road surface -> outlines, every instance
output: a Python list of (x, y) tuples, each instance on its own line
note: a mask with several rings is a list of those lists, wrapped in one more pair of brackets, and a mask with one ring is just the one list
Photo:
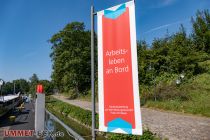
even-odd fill
[[(148, 129), (159, 136), (159, 137), (164, 138), (168, 138), (171, 140), (210, 140), (210, 118), (190, 115), (172, 112), (167, 111), (163, 111), (146, 108), (141, 108), (142, 116), (142, 120), (144, 128), (150, 128)], [(57, 96), (53, 95), (53, 97), (54, 97), (65, 102), (73, 105), (78, 106), (87, 110), (91, 110), (91, 102), (86, 101), (74, 100), (69, 100), (62, 96)], [(98, 104), (96, 104), (96, 110), (98, 113)]]

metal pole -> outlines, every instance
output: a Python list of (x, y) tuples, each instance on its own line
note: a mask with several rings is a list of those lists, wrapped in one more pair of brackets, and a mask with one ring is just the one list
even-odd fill
[(95, 74), (94, 71), (94, 6), (91, 6), (91, 83), (92, 99), (92, 140), (95, 140), (96, 139), (95, 128), (95, 86), (94, 83), (95, 85), (94, 81), (95, 83), (94, 74)]
[(0, 81), (0, 91), (1, 97), (3, 100), (4, 103), (4, 98), (2, 92), (2, 87), (4, 84), (4, 82), (1, 78)]
[(0, 86), (0, 93), (1, 95), (0, 96), (2, 99), (3, 100), (2, 94), (1, 85)]
[(2, 87), (3, 85), (0, 86), (1, 97), (3, 102), (4, 102), (4, 96), (2, 92)]
[(15, 90), (15, 81), (14, 83), (13, 93), (14, 95), (16, 91)]

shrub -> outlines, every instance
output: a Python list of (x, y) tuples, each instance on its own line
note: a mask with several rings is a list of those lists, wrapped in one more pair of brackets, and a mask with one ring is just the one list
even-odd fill
[[(51, 100), (46, 103), (46, 108), (55, 113), (54, 114), (55, 116), (57, 111), (58, 113), (58, 110), (62, 110), (62, 112), (58, 115), (57, 116), (61, 115), (66, 117), (64, 118), (67, 118), (67, 114), (73, 118), (77, 120), (83, 124), (84, 124), (90, 127), (92, 123), (92, 115), (91, 111), (82, 109), (82, 108), (71, 105), (60, 101), (56, 99), (51, 97), (47, 97), (47, 100)], [(153, 133), (148, 130), (145, 130), (142, 136), (131, 135), (117, 134), (112, 133), (108, 133), (106, 137), (110, 140), (153, 140), (157, 139)], [(98, 128), (98, 118), (99, 118), (97, 113), (96, 116), (96, 128)]]
[(109, 140), (154, 140), (158, 138), (155, 138), (155, 135), (147, 129), (146, 131), (145, 129), (142, 136), (132, 135), (117, 134), (109, 133), (107, 137), (108, 137)]
[(169, 85), (165, 83), (159, 83), (157, 86), (155, 91), (154, 91), (156, 95), (157, 100), (163, 101), (164, 100), (169, 100), (178, 99), (182, 101), (185, 101), (190, 99), (189, 93), (188, 95), (186, 92), (180, 90), (176, 85), (177, 84), (171, 84)]

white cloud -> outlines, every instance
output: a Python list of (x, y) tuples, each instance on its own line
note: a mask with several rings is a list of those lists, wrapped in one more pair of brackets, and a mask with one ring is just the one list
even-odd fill
[(175, 22), (163, 25), (153, 28), (143, 33), (146, 34), (162, 29), (167, 28), (167, 27), (175, 25), (184, 23), (185, 22), (189, 21), (189, 19), (184, 20), (178, 21)]
[(180, 21), (172, 23), (171, 23), (159, 26), (151, 29), (145, 32), (145, 34), (150, 33), (154, 31), (162, 29), (167, 27), (181, 23)]
[(167, 6), (172, 4), (176, 1), (174, 0), (162, 0), (162, 6)]
[(168, 6), (173, 4), (178, 0), (153, 0), (151, 5), (150, 8), (160, 8)]

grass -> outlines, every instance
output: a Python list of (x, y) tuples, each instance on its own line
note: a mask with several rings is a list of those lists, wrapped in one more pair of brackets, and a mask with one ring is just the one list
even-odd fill
[[(154, 101), (154, 96), (153, 94), (152, 97), (146, 97), (147, 95), (151, 96), (151, 94), (147, 94), (149, 93), (153, 92), (152, 93), (155, 91), (151, 91), (150, 92), (151, 88), (144, 88), (143, 86), (143, 93), (141, 100), (141, 104), (146, 107), (158, 108), (159, 109), (175, 111), (186, 113), (195, 114), (197, 115), (210, 117), (210, 73), (207, 72), (202, 74), (192, 77), (192, 78), (185, 81), (177, 88), (175, 84), (175, 87), (171, 86), (163, 85), (163, 86), (160, 92), (161, 92), (162, 96), (169, 95), (164, 98), (166, 98), (170, 97), (170, 99), (165, 99)], [(90, 90), (86, 96), (80, 96), (76, 99), (80, 100), (91, 101), (91, 97)], [(210, 60), (208, 61), (202, 62), (198, 65), (202, 65), (205, 69), (210, 69)], [(188, 98), (184, 100), (180, 100), (179, 98), (175, 98), (179, 96), (184, 96), (181, 98)], [(148, 98), (148, 99), (144, 100), (144, 97)]]
[(111, 140), (158, 140), (160, 139), (156, 137), (152, 132), (148, 130), (144, 130), (144, 132), (142, 136), (128, 135), (118, 134), (114, 134), (112, 133), (108, 134), (108, 139)]
[[(145, 88), (141, 86), (140, 88), (143, 88), (142, 92), (143, 92), (141, 100), (141, 104), (146, 107), (158, 108), (159, 109), (175, 111), (186, 113), (194, 114), (202, 116), (210, 117), (210, 73), (208, 72), (198, 75), (186, 80), (177, 88), (176, 85), (172, 86), (162, 85), (162, 87), (159, 95), (163, 97), (162, 99), (155, 101), (154, 100), (154, 95), (152, 95), (154, 92), (149, 87)], [(91, 92), (90, 90), (86, 96), (80, 96), (76, 99), (80, 100), (91, 101)], [(203, 67), (208, 70), (209, 68), (210, 70), (210, 60), (207, 61), (199, 63)], [(177, 98), (175, 97), (180, 97), (183, 99)], [(157, 92), (157, 87), (156, 89), (156, 94)], [(148, 95), (152, 97), (147, 97)], [(146, 100), (143, 98), (147, 98)]]
[[(54, 108), (49, 108), (48, 106), (48, 110), (56, 116), (67, 125), (80, 135), (82, 136), (86, 136), (86, 140), (87, 138), (88, 140), (92, 138), (90, 136), (91, 134), (90, 130), (82, 125), (81, 125), (74, 120), (68, 117), (67, 118), (65, 114), (63, 114)], [(56, 125), (56, 129), (63, 132), (66, 132), (66, 131), (61, 125), (58, 129)], [(69, 138), (68, 134), (65, 133), (65, 137), (66, 135), (65, 139), (69, 139)], [(63, 137), (59, 139), (64, 139)], [(88, 136), (90, 137), (87, 137)]]
[(203, 68), (204, 70), (205, 71), (209, 73), (210, 75), (210, 60), (206, 60), (208, 61), (200, 62), (199, 61), (199, 66)]
[(52, 109), (58, 111), (60, 113), (66, 115), (64, 116), (69, 116), (76, 119), (82, 123), (88, 126), (91, 126), (91, 112), (89, 111), (87, 111), (79, 107), (71, 105), (67, 103), (61, 101), (52, 97), (49, 96), (45, 99), (47, 100), (46, 104), (46, 108), (48, 109)]
[[(64, 122), (71, 127), (72, 127), (70, 121), (71, 123), (71, 119), (68, 117), (66, 116), (69, 116), (74, 119), (75, 119), (79, 122), (90, 127), (92, 122), (91, 121), (91, 111), (82, 109), (82, 108), (74, 106), (56, 99), (50, 96), (47, 96), (46, 99), (46, 108), (60, 119)], [(111, 133), (103, 134), (107, 139), (114, 140), (157, 140), (160, 138), (157, 138), (155, 134), (154, 134), (148, 130), (144, 130), (144, 132), (142, 136), (131, 135), (119, 134), (115, 134)], [(98, 129), (98, 115), (96, 115), (96, 126)], [(79, 127), (81, 126), (76, 126)]]
[[(91, 102), (91, 90), (89, 90), (85, 96), (83, 95), (79, 95), (78, 99), (77, 97), (78, 100), (87, 101)], [(97, 101), (97, 98), (96, 99)]]
[(188, 94), (190, 99), (185, 101), (182, 101), (178, 99), (171, 100), (157, 101), (148, 100), (145, 105), (146, 107), (150, 107), (168, 110), (177, 111), (187, 113), (196, 114), (198, 115), (210, 117), (210, 74), (206, 73), (200, 75), (198, 75), (192, 78), (182, 85), (181, 85), (179, 90), (184, 92)]

